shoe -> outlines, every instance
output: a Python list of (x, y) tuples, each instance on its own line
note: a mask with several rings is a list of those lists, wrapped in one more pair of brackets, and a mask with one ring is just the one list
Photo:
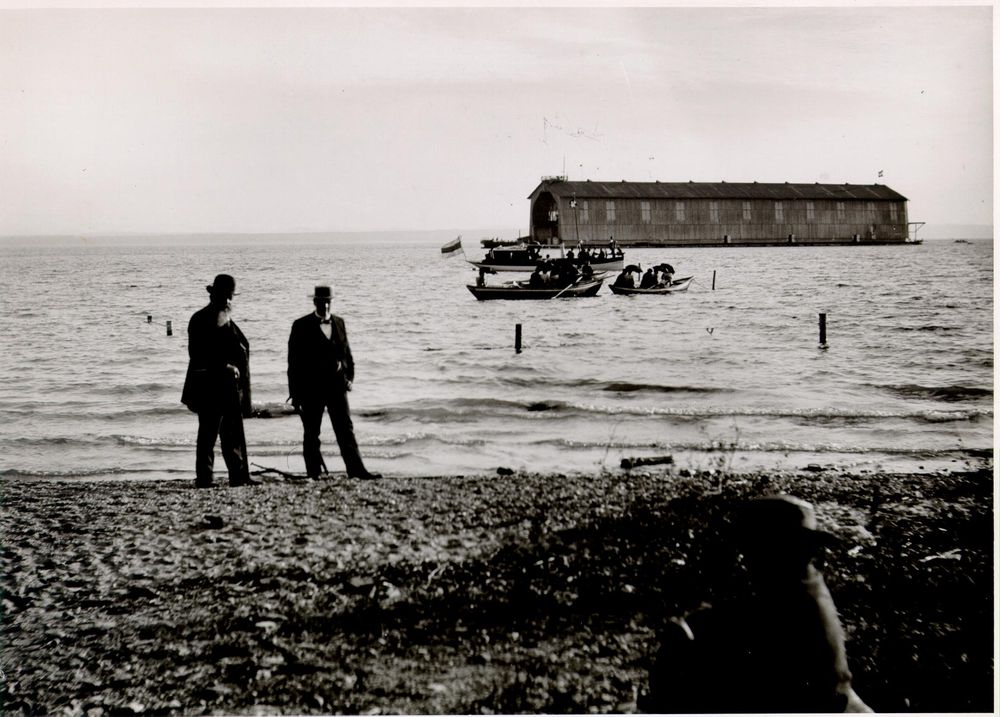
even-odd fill
[(382, 475), (377, 473), (373, 473), (366, 471), (362, 473), (353, 474), (349, 474), (349, 477), (352, 478), (364, 480), (372, 480), (381, 479)]
[(210, 488), (214, 486), (211, 480), (208, 481), (196, 479), (195, 482), (195, 489), (201, 489)]
[(248, 486), (261, 485), (261, 482), (248, 477), (243, 479), (235, 481), (230, 480), (229, 487), (237, 487)]

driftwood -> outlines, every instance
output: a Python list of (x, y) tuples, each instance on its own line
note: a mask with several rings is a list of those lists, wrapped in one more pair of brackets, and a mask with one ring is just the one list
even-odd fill
[(665, 464), (671, 464), (674, 462), (671, 454), (666, 456), (643, 457), (623, 458), (621, 462), (621, 468), (628, 470), (632, 468), (648, 465)]
[(279, 470), (279, 469), (262, 466), (251, 462), (251, 465), (255, 466), (261, 470), (251, 471), (251, 475), (262, 475), (270, 473), (273, 473), (290, 480), (306, 480), (307, 476), (300, 475)]

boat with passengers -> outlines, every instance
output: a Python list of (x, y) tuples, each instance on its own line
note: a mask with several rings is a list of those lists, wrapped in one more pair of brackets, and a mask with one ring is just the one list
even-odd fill
[(563, 245), (556, 246), (544, 245), (532, 242), (508, 246), (500, 246), (489, 249), (482, 260), (465, 259), (476, 268), (492, 271), (517, 272), (532, 272), (538, 264), (546, 259), (568, 259), (580, 268), (588, 262), (594, 272), (620, 271), (624, 265), (624, 253), (615, 246), (596, 250), (581, 245), (575, 253), (572, 249), (567, 251)]

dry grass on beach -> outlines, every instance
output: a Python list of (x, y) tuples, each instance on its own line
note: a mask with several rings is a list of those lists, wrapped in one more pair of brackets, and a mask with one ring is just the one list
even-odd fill
[(635, 712), (663, 619), (717, 595), (734, 575), (719, 527), (735, 501), (780, 490), (810, 500), (837, 541), (824, 572), (844, 620), (856, 689), (876, 711), (993, 711), (993, 470), (925, 475), (849, 475), (831, 468), (815, 473), (691, 476), (648, 470), (588, 476), (529, 475), (270, 483), (255, 488), (195, 490), (186, 483), (4, 481), (2, 500), (2, 710), (4, 714), (558, 713)]

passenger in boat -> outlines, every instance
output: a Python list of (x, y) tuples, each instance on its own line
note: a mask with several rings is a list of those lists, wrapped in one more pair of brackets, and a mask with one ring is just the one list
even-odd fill
[(603, 261), (606, 259), (606, 255), (605, 251), (602, 247), (598, 252), (598, 253), (597, 257), (598, 261)]
[(656, 276), (652, 268), (648, 268), (641, 279), (640, 288), (645, 289), (655, 288), (657, 284)]
[(529, 281), (529, 288), (534, 289), (539, 289), (544, 287), (545, 283), (540, 268), (536, 267), (530, 276)]
[(673, 280), (673, 268), (668, 264), (662, 264), (657, 267), (658, 279), (659, 285), (667, 287), (670, 286)]
[(579, 277), (579, 272), (573, 262), (567, 259), (561, 259), (555, 263), (553, 271), (553, 284), (560, 287), (566, 286), (575, 282)]
[(634, 280), (632, 276), (632, 272), (625, 268), (615, 279), (614, 286), (628, 288), (634, 288), (635, 286)]
[(571, 249), (567, 251), (566, 256), (567, 259), (572, 260), (574, 259), (574, 253), (572, 249)]
[(581, 268), (581, 276), (584, 281), (588, 281), (593, 278), (594, 274), (594, 270), (589, 261), (590, 260), (585, 259), (583, 264)]
[(830, 535), (818, 529), (813, 507), (807, 502), (784, 494), (750, 500), (734, 517), (732, 543), (742, 578), (726, 598), (682, 617), (673, 617), (660, 636), (660, 649), (649, 675), (649, 693), (638, 701), (641, 711), (660, 713), (753, 713), (872, 712), (852, 688), (852, 675), (848, 667), (844, 631), (822, 573), (814, 564), (831, 541)]

